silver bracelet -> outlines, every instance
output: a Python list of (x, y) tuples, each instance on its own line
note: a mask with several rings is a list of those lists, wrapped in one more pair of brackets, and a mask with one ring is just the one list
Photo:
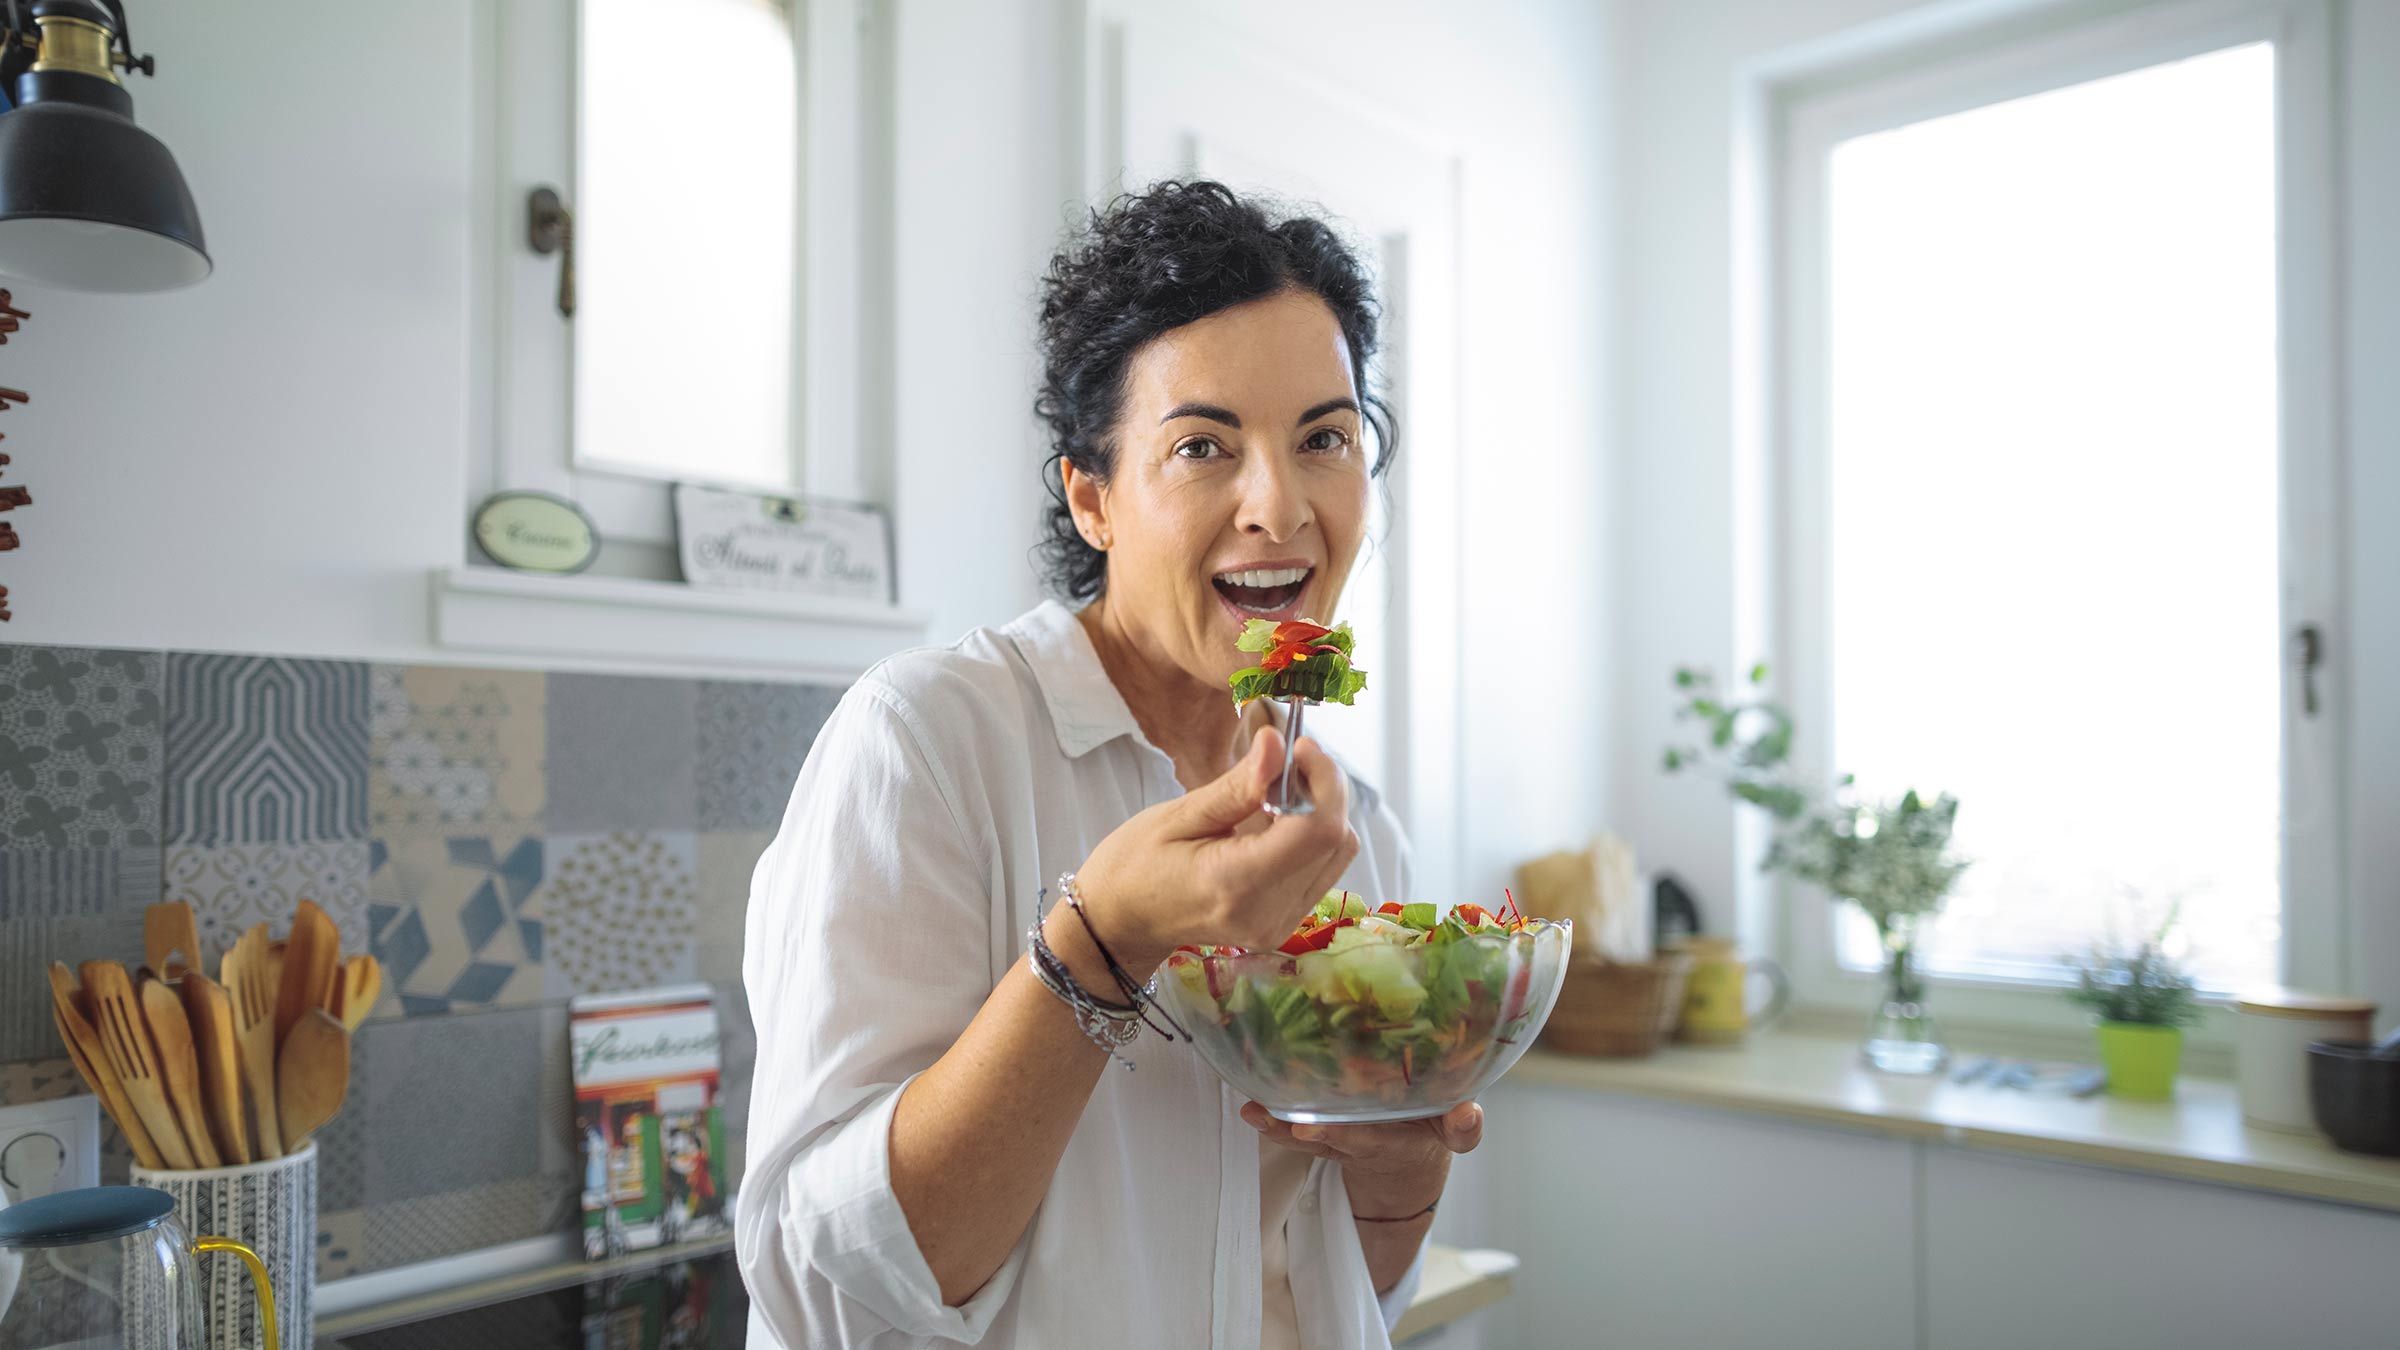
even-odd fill
[(1038, 981), (1070, 1009), (1082, 1034), (1130, 1071), (1135, 1065), (1118, 1051), (1138, 1037), (1142, 1026), (1139, 1007), (1113, 1004), (1100, 1000), (1085, 989), (1047, 943), (1039, 914), (1027, 934), (1029, 963)]

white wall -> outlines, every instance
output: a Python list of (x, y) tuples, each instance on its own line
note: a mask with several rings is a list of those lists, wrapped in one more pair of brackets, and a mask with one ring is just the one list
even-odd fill
[[(1734, 650), (1733, 339), (1730, 263), (1735, 79), (1744, 64), (1846, 29), (1911, 10), (1997, 8), (1971, 0), (1721, 0), (1632, 0), (1628, 11), (1623, 214), (1619, 476), (1612, 519), (1619, 579), (1612, 632), (1617, 697), (1608, 795), (1647, 863), (1673, 868), (1694, 882), (1719, 927), (1730, 925), (1735, 884), (1734, 819), (1720, 789), (1702, 778), (1662, 776), (1656, 759), (1672, 728), (1669, 674), (1678, 663), (1739, 670), (1764, 653)], [(2377, 244), (2400, 228), (2400, 5), (2352, 2), (2342, 6), (2348, 223), (2349, 579), (2353, 628), (2333, 658), (2352, 703), (2350, 919), (2354, 981), (2393, 1009), (2400, 1001), (2400, 844), (2386, 820), (2400, 785), (2400, 716), (2381, 693), (2400, 687), (2400, 556), (2386, 521), (2400, 504), (2400, 396), (2388, 374), (2400, 356), (2400, 266)]]

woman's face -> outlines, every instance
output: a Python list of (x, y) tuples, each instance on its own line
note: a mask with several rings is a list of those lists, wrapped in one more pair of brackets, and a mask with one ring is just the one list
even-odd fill
[(1361, 544), (1369, 503), (1370, 465), (1349, 351), (1330, 307), (1306, 291), (1287, 291), (1231, 308), (1165, 333), (1136, 351), (1129, 362), (1114, 474), (1104, 486), (1068, 468), (1066, 487), (1079, 529), (1108, 555), (1105, 599), (1111, 622), (1150, 652), (1214, 686), (1256, 659), (1233, 646), (1247, 620), (1309, 618), (1329, 623)]

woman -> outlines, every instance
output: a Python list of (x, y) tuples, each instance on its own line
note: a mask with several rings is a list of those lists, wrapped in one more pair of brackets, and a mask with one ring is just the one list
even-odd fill
[[(1124, 1073), (1071, 998), (1123, 1002), (1107, 961), (1144, 976), (1180, 943), (1278, 944), (1327, 889), (1408, 901), (1406, 848), (1390, 809), (1304, 737), (1293, 758), (1316, 812), (1269, 817), (1261, 806), (1285, 755), (1282, 733), (1264, 702), (1237, 713), (1227, 687), (1246, 618), (1331, 617), (1361, 545), (1374, 474), (1366, 432), (1382, 411), (1365, 387), (1376, 316), (1362, 267), (1321, 222), (1271, 217), (1219, 184), (1168, 184), (1116, 203), (1051, 264), (1040, 318), (1046, 382), (1038, 402), (1059, 466), (1043, 552), (1050, 584), (1082, 609), (1047, 603), (1009, 625), (883, 663), (852, 688), (813, 746), (779, 835), (755, 874), (744, 966), (760, 1044), (738, 1239), (757, 1344), (794, 1347), (980, 1343), (1050, 1347), (1380, 1345), (1406, 1300), (1451, 1157), (1480, 1138), (1479, 1108), (1404, 1124), (1291, 1128), (1230, 1092), (1187, 1045), (1147, 1037), (1124, 1047)], [(1045, 981), (1027, 954), (1036, 927), (1066, 976)], [(1038, 901), (1067, 872), (1083, 912)]]

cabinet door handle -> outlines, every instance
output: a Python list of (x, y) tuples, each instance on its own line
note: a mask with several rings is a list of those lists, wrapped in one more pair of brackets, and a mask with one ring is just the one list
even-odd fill
[(562, 255), (557, 304), (561, 316), (572, 319), (576, 310), (574, 227), (572, 214), (555, 189), (544, 185), (531, 190), (528, 199), (528, 241), (534, 252), (545, 257), (555, 252)]
[(2304, 715), (2312, 719), (2318, 715), (2320, 708), (2317, 673), (2324, 660), (2324, 640), (2320, 629), (2314, 623), (2298, 627), (2293, 639), (2293, 659), (2299, 670)]

